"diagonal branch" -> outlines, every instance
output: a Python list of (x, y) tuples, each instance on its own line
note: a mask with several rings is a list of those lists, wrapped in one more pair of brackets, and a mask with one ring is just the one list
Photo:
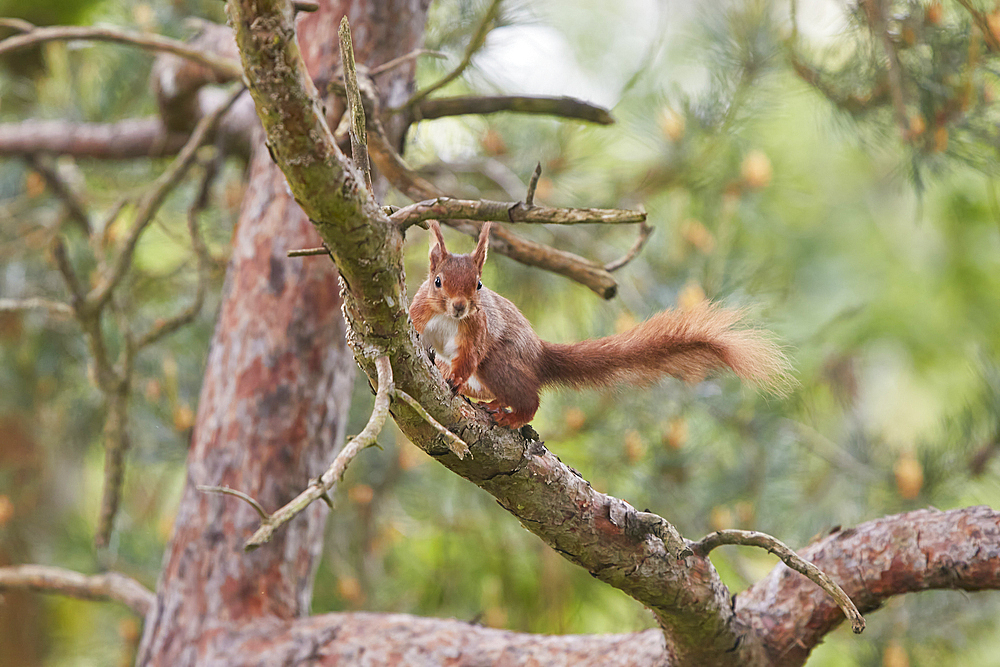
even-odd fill
[(137, 581), (125, 575), (113, 572), (97, 575), (85, 575), (62, 568), (38, 565), (23, 565), (0, 568), (0, 590), (26, 589), (44, 593), (60, 594), (81, 599), (98, 601), (109, 600), (119, 602), (129, 607), (134, 612), (144, 618), (155, 603), (155, 594)]

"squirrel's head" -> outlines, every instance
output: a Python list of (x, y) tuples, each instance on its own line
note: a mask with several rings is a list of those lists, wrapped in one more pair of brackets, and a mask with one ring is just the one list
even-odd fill
[(440, 302), (448, 315), (459, 320), (478, 310), (478, 293), (482, 288), (481, 276), (487, 253), (491, 222), (484, 223), (475, 249), (471, 254), (453, 255), (447, 251), (438, 221), (431, 220), (428, 225), (433, 234), (429, 256), (429, 272), (430, 294)]

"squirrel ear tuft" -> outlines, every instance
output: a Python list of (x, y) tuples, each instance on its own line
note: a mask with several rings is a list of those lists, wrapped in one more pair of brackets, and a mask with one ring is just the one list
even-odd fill
[(431, 242), (429, 248), (429, 262), (432, 269), (449, 254), (446, 248), (442, 233), (438, 221), (434, 220), (428, 220), (428, 227), (432, 233)]
[(489, 237), (491, 228), (493, 224), (492, 222), (485, 222), (482, 226), (477, 245), (471, 256), (474, 263), (481, 273), (486, 260), (489, 243)]

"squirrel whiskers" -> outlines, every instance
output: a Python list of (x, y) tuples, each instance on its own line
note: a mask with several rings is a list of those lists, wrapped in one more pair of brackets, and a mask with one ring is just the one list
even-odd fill
[(780, 393), (789, 387), (789, 364), (779, 349), (762, 330), (740, 327), (743, 311), (726, 309), (705, 303), (691, 308), (663, 311), (626, 332), (602, 338), (566, 344), (542, 342), (514, 303), (484, 287), (480, 279), (487, 254), (491, 222), (484, 223), (475, 250), (466, 256), (448, 253), (437, 221), (429, 221), (433, 236), (429, 256), (429, 274), (411, 301), (410, 316), (426, 347), (434, 350), (437, 364), (455, 392), (482, 401), (496, 423), (515, 428), (530, 422), (538, 408), (541, 387), (556, 384), (578, 387), (598, 387), (619, 384), (648, 384), (667, 374), (693, 382), (702, 380), (710, 371), (728, 367), (743, 379)]

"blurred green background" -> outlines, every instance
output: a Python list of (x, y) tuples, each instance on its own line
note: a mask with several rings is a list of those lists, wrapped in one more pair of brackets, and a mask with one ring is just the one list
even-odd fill
[[(793, 363), (799, 384), (786, 399), (761, 395), (725, 376), (691, 387), (669, 380), (648, 388), (546, 394), (533, 425), (550, 448), (602, 491), (667, 517), (691, 540), (725, 526), (762, 530), (796, 547), (834, 528), (920, 507), (1000, 506), (998, 419), (1000, 405), (1000, 205), (997, 193), (997, 64), (982, 33), (958, 3), (892, 2), (887, 29), (904, 75), (905, 123), (885, 90), (885, 50), (860, 11), (835, 2), (705, 2), (510, 0), (470, 70), (441, 94), (510, 92), (578, 96), (610, 107), (618, 122), (609, 127), (506, 114), (429, 121), (411, 128), (406, 157), (456, 196), (520, 199), (536, 161), (544, 167), (536, 198), (550, 205), (645, 207), (655, 231), (641, 255), (616, 273), (620, 295), (606, 303), (576, 284), (491, 254), (483, 282), (518, 304), (544, 339), (562, 341), (606, 335), (683, 301), (707, 298), (748, 308), (753, 320), (777, 333)], [(154, 587), (184, 477), (184, 460), (232, 229), (239, 212), (244, 167), (229, 162), (201, 221), (216, 263), (209, 301), (198, 320), (139, 357), (125, 502), (109, 552), (96, 555), (92, 546), (102, 478), (103, 401), (88, 379), (88, 353), (76, 323), (34, 312), (0, 315), (0, 563), (45, 563), (90, 572), (110, 566)], [(315, 588), (313, 612), (360, 609), (455, 617), (519, 631), (558, 633), (625, 632), (655, 625), (642, 606), (561, 559), (475, 487), (435, 464), (390, 426), (353, 464), (339, 491)], [(891, 600), (858, 638), (842, 627), (813, 653), (810, 666), (1000, 665), (1000, 595), (930, 592)], [(5, 61), (0, 72), (0, 123), (37, 118), (106, 121), (156, 112), (147, 84), (151, 55), (108, 44), (52, 43), (38, 50), (36, 67)], [(117, 605), (8, 593), (0, 605), (0, 644), (18, 642), (35, 663), (54, 667), (129, 664), (140, 623)], [(0, 297), (66, 296), (47, 247), (66, 211), (21, 160), (0, 161)], [(121, 316), (148, 323), (189, 304), (195, 286), (184, 214), (198, 184), (192, 179), (173, 194), (142, 241)], [(107, 23), (184, 37), (186, 17), (224, 20), (217, 0), (34, 3), (0, 2), (0, 13), (45, 22)], [(60, 158), (54, 164), (99, 220), (154, 179), (168, 161), (98, 162)], [(417, 79), (426, 86), (456, 64), (486, 4), (476, 0), (435, 0), (426, 45), (451, 57), (421, 59)], [(637, 230), (586, 225), (573, 228), (520, 227), (517, 232), (606, 263), (628, 252)], [(735, 594), (764, 575), (776, 560), (761, 551), (729, 547), (712, 552), (713, 561)], [(407, 269), (411, 295), (425, 273), (426, 234), (411, 232)], [(358, 383), (348, 433), (359, 431), (370, 410), (370, 390)], [(83, 239), (70, 237), (71, 255), (84, 268), (91, 256)], [(446, 230), (450, 249), (467, 252), (473, 242)]]

